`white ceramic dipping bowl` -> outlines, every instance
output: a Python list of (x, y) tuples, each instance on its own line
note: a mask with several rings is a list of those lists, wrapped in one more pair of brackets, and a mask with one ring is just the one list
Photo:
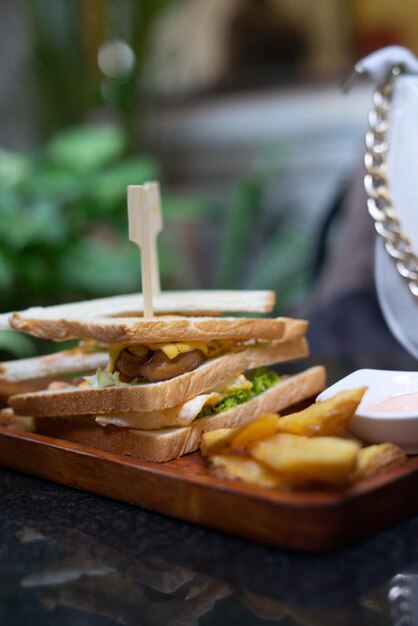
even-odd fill
[(414, 392), (418, 392), (418, 372), (396, 371), (369, 369), (362, 369), (354, 372), (328, 388), (318, 396), (317, 400), (324, 400), (334, 395), (340, 391), (366, 386), (368, 388), (355, 414), (347, 426), (348, 431), (363, 441), (369, 443), (376, 443), (391, 442), (396, 444), (409, 454), (418, 454), (418, 410), (408, 413), (402, 413), (372, 412), (364, 409), (365, 405), (393, 396)]

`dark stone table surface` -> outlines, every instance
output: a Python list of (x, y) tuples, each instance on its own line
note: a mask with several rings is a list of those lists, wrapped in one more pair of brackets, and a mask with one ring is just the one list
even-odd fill
[[(357, 626), (412, 626), (418, 624), (418, 517), (412, 518), (350, 546), (321, 554), (293, 552), (261, 545), (172, 519), (137, 508), (0, 468), (0, 626), (108, 626), (120, 624), (128, 626), (256, 625)], [(361, 366), (388, 367), (387, 363), (369, 358), (328, 362), (330, 382)], [(403, 360), (393, 364), (393, 369), (402, 369)]]

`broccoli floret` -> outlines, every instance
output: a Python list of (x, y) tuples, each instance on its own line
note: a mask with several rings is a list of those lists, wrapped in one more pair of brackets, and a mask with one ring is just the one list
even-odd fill
[(250, 374), (249, 378), (253, 384), (252, 391), (254, 397), (262, 393), (279, 382), (280, 378), (276, 372), (267, 369), (262, 367), (256, 369)]
[(241, 389), (234, 391), (229, 394), (215, 406), (205, 406), (199, 414), (196, 419), (217, 414), (235, 407), (249, 400), (265, 391), (279, 382), (280, 378), (274, 371), (261, 367), (253, 371), (249, 376), (252, 385), (252, 389)]

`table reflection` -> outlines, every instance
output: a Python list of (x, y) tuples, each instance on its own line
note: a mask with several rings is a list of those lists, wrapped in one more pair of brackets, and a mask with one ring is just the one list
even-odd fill
[(106, 626), (114, 624), (131, 625), (241, 625), (278, 623), (284, 626), (302, 625), (311, 626), (345, 625), (412, 626), (418, 622), (418, 548), (417, 541), (418, 519), (412, 519), (351, 547), (317, 555), (279, 550), (227, 536), (94, 496), (1, 469), (0, 477), (3, 505), (0, 512), (2, 533), (0, 623), (5, 626), (36, 625)]
[(255, 624), (260, 620), (285, 624), (302, 624), (308, 626), (326, 626), (330, 624), (392, 624), (396, 626), (412, 626), (417, 623), (418, 589), (418, 575), (413, 569), (397, 574), (388, 581), (373, 588), (353, 601), (334, 606), (308, 606), (280, 601), (274, 597), (239, 588), (198, 572), (146, 555), (137, 555), (132, 559), (118, 550), (86, 537), (75, 530), (55, 533), (49, 537), (32, 527), (24, 526), (16, 532), (17, 542), (31, 550), (31, 544), (49, 543), (48, 550), (54, 547), (65, 551), (20, 580), (20, 589), (36, 591), (36, 599), (45, 614), (57, 615), (59, 608), (72, 609), (91, 618), (85, 623), (97, 624), (96, 618), (103, 618), (124, 626), (133, 626), (138, 624), (187, 626), (200, 623), (199, 619), (205, 617), (219, 619), (222, 614), (222, 623), (234, 624), (242, 623)]

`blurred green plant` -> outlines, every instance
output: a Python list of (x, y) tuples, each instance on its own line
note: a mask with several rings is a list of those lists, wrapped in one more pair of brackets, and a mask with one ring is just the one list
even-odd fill
[[(23, 153), (0, 150), (0, 311), (14, 310), (33, 305), (56, 303), (139, 290), (140, 264), (138, 249), (127, 238), (126, 186), (162, 177), (158, 163), (150, 155), (138, 153), (136, 145), (141, 145), (140, 126), (145, 123), (148, 100), (143, 78), (153, 27), (158, 15), (177, 0), (73, 0), (34, 0), (27, 8), (31, 29), (32, 55), (26, 74), (36, 91), (32, 121), (43, 147)], [(306, 289), (304, 266), (308, 249), (306, 236), (289, 219), (288, 206), (267, 211), (264, 196), (270, 177), (262, 168), (236, 183), (230, 195), (218, 202), (169, 196), (163, 196), (164, 230), (159, 239), (160, 268), (163, 288), (270, 288), (277, 290), (281, 312), (298, 301)], [(125, 43), (133, 54), (134, 64), (124, 76), (111, 76), (97, 61), (107, 43)], [(85, 123), (106, 109), (105, 117), (113, 119), (113, 125), (100, 126)], [(13, 336), (9, 334), (3, 340), (5, 349), (13, 352)], [(27, 348), (16, 338), (16, 352), (20, 357)]]
[(11, 330), (2, 330), (0, 333), (0, 358), (12, 358), (10, 357), (22, 358), (32, 356), (36, 353), (35, 345), (31, 338), (23, 334), (17, 333)]
[[(120, 128), (88, 126), (60, 132), (42, 149), (30, 155), (0, 151), (0, 278), (1, 310), (18, 309), (31, 305), (67, 301), (78, 298), (129, 292), (139, 289), (139, 250), (127, 239), (126, 187), (131, 183), (139, 184), (161, 177), (157, 162), (147, 155), (125, 156), (126, 136)], [(201, 202), (167, 198), (165, 216), (169, 220), (195, 218), (206, 209)], [(170, 246), (163, 243), (160, 247), (161, 267), (165, 285), (179, 285), (177, 266), (170, 261)]]
[[(30, 306), (50, 304), (140, 290), (140, 256), (137, 247), (128, 240), (126, 201), (126, 186), (160, 178), (159, 165), (148, 155), (130, 156), (126, 154), (126, 133), (119, 127), (85, 126), (59, 132), (40, 149), (32, 153), (19, 153), (0, 150), (0, 311), (17, 310)], [(207, 211), (207, 205), (193, 198), (163, 197), (165, 230), (159, 241), (160, 266), (164, 288), (186, 288), (189, 281), (198, 285), (198, 278), (186, 256), (173, 263), (173, 258), (179, 258), (179, 248), (187, 244), (183, 239), (183, 224), (197, 222)], [(0, 349), (21, 356), (30, 354), (30, 342), (23, 343), (17, 335), (0, 333)], [(176, 223), (178, 227), (173, 229), (170, 224)]]
[(126, 141), (123, 132), (116, 127), (86, 127), (61, 132), (41, 149), (32, 154), (0, 153), (0, 285), (2, 310), (55, 301), (65, 301), (83, 295), (117, 292), (134, 289), (137, 276), (126, 270), (130, 263), (137, 262), (137, 254), (126, 238), (126, 216), (125, 201), (127, 184), (134, 182), (140, 183), (158, 176), (160, 172), (155, 162), (147, 156), (124, 157)]
[(217, 288), (272, 289), (277, 293), (276, 313), (288, 313), (303, 301), (311, 288), (309, 265), (313, 242), (311, 233), (301, 227), (296, 208), (285, 203), (267, 209), (265, 195), (270, 183), (271, 175), (270, 171), (258, 170), (248, 174), (246, 178), (237, 182), (232, 191), (228, 206), (220, 209), (220, 226), (217, 271), (215, 277)]
[[(118, 127), (88, 126), (60, 132), (41, 149), (30, 155), (0, 151), (0, 311), (135, 291), (140, 288), (140, 258), (136, 246), (127, 240), (126, 191), (127, 185), (160, 178), (160, 171), (156, 162), (147, 155), (125, 156), (126, 134)], [(312, 238), (290, 219), (295, 212), (285, 205), (266, 210), (265, 195), (272, 174), (258, 169), (234, 185), (229, 196), (216, 203), (190, 198), (163, 196), (164, 230), (159, 239), (160, 266), (163, 289), (178, 289), (202, 287), (272, 289), (278, 293), (278, 311), (283, 313), (302, 300), (308, 289), (308, 261)], [(13, 344), (7, 337), (7, 349)]]

